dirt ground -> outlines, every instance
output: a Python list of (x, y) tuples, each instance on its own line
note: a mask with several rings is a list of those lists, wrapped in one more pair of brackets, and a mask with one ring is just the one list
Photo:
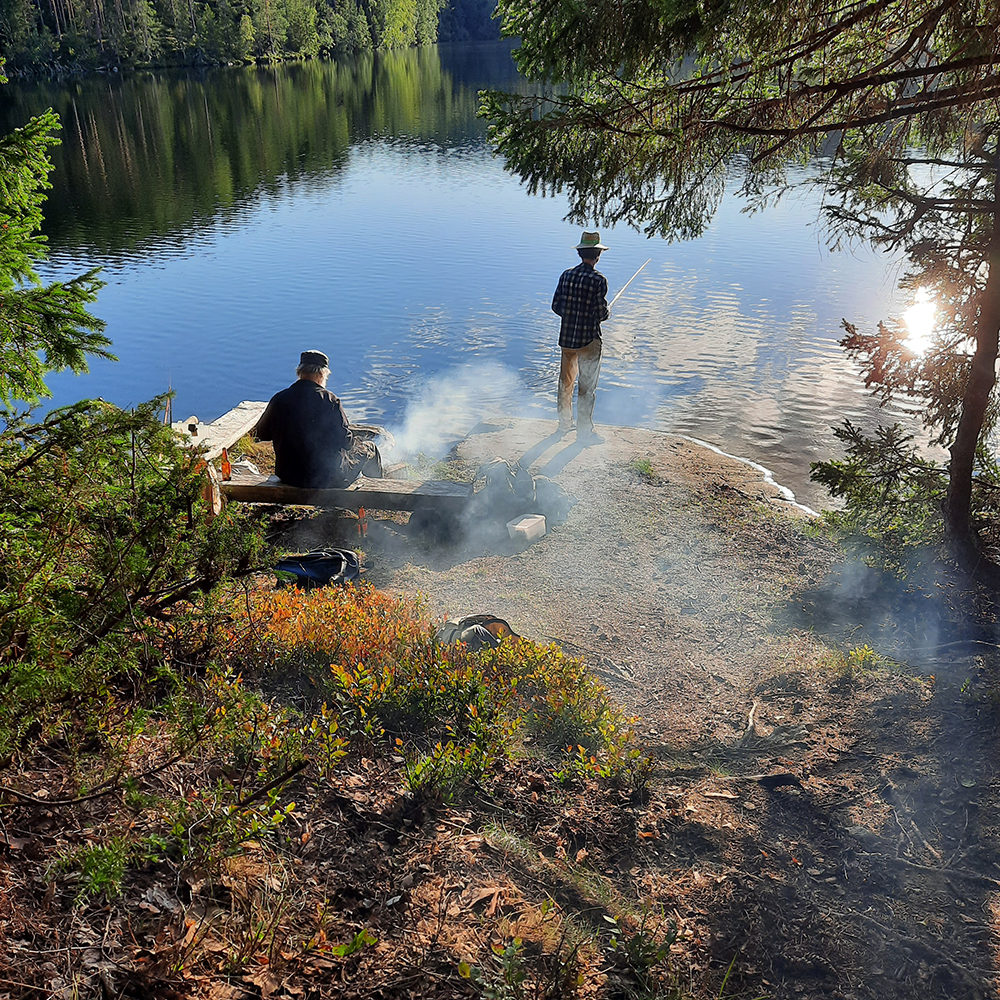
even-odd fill
[(530, 546), (512, 541), (497, 518), (466, 519), (464, 536), (445, 542), (404, 515), (370, 514), (365, 538), (352, 514), (283, 514), (288, 548), (343, 544), (363, 549), (368, 577), (379, 588), (423, 596), (437, 619), (491, 611), (527, 637), (581, 656), (631, 714), (652, 770), (647, 785), (559, 778), (539, 755), (518, 755), (457, 801), (413, 794), (403, 777), (404, 757), (351, 755), (327, 782), (314, 770), (294, 771), (281, 793), (298, 804), (270, 836), (243, 842), (209, 871), (170, 854), (132, 866), (119, 892), (78, 901), (71, 879), (54, 877), (61, 857), (116, 836), (163, 832), (162, 803), (182, 802), (225, 771), (212, 750), (184, 757), (140, 738), (126, 763), (142, 800), (113, 788), (78, 797), (77, 761), (68, 746), (42, 746), (7, 788), (0, 828), (0, 998), (363, 1000), (542, 1000), (695, 1000), (810, 997), (831, 1000), (997, 997), (1000, 908), (997, 634), (990, 603), (932, 565), (922, 587), (886, 580), (843, 557), (818, 523), (787, 502), (758, 470), (676, 437), (633, 429), (601, 428), (604, 441), (585, 447), (543, 421), (506, 420), (477, 426), (430, 475), (471, 479), (482, 462), (500, 456), (551, 480), (549, 532)]
[(585, 658), (623, 704), (640, 716), (639, 731), (658, 768), (638, 852), (620, 857), (636, 896), (682, 919), (689, 930), (686, 958), (691, 982), (716, 982), (731, 963), (725, 996), (865, 998), (977, 998), (997, 995), (1000, 857), (996, 762), (995, 647), (980, 640), (924, 646), (922, 669), (875, 657), (866, 642), (894, 649), (921, 636), (923, 610), (872, 584), (853, 596), (844, 592), (857, 573), (836, 563), (836, 548), (756, 470), (679, 438), (635, 429), (601, 428), (604, 442), (585, 447), (544, 421), (507, 420), (478, 426), (453, 452), (452, 459), (471, 468), (498, 455), (557, 481), (574, 501), (565, 519), (529, 547), (511, 541), (496, 527), (452, 547), (432, 546), (392, 521), (374, 522), (364, 543), (372, 582), (385, 589), (422, 593), (440, 618), (492, 611), (531, 639), (556, 642)]

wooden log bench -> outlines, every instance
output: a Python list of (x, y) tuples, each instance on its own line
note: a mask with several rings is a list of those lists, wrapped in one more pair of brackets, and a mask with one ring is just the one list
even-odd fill
[(232, 479), (221, 483), (222, 494), (230, 501), (305, 505), (353, 510), (363, 507), (372, 509), (400, 511), (433, 510), (443, 514), (460, 514), (464, 509), (472, 493), (470, 485), (441, 480), (372, 479), (361, 477), (345, 489), (304, 489), (286, 485), (275, 476), (255, 475), (234, 470)]
[(202, 446), (207, 448), (206, 459), (211, 460), (220, 456), (224, 448), (230, 448), (255, 427), (268, 403), (264, 401), (244, 401), (211, 423), (201, 423), (197, 417), (191, 417), (186, 420), (176, 421), (171, 424), (172, 429), (187, 439), (187, 443), (193, 446)]
[[(387, 467), (385, 479), (370, 479), (362, 477), (345, 489), (305, 490), (282, 483), (277, 477), (234, 469), (232, 479), (216, 483), (224, 498), (232, 501), (314, 506), (354, 510), (363, 507), (380, 510), (435, 512), (444, 515), (458, 514), (463, 510), (471, 494), (471, 486), (448, 481), (425, 481), (398, 479), (393, 476), (404, 472), (405, 465)], [(211, 423), (202, 423), (195, 417), (172, 423), (171, 427), (192, 445), (207, 448), (205, 458), (212, 461), (254, 429), (267, 404), (263, 401), (244, 401)], [(355, 430), (372, 437), (379, 435), (392, 439), (384, 429), (370, 425), (353, 425)]]

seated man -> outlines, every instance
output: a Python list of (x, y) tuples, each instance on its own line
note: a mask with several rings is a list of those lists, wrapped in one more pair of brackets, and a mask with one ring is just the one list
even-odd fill
[(296, 383), (273, 396), (253, 432), (258, 440), (273, 442), (275, 453), (275, 471), (280, 480), (292, 486), (310, 489), (345, 488), (361, 474), (374, 478), (382, 477), (381, 457), (374, 443), (357, 439), (352, 432), (338, 398), (324, 387), (330, 374), (328, 357), (320, 351), (306, 351), (301, 354)]

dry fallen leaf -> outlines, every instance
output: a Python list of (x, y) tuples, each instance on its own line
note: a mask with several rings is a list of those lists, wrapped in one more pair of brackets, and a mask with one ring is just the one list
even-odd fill
[(271, 996), (281, 988), (281, 983), (277, 976), (268, 968), (263, 968), (244, 978), (244, 982), (249, 982), (259, 987), (263, 998), (267, 998)]
[(474, 906), (487, 898), (492, 897), (499, 893), (501, 888), (500, 886), (491, 886), (478, 889), (473, 892), (470, 898), (470, 905)]

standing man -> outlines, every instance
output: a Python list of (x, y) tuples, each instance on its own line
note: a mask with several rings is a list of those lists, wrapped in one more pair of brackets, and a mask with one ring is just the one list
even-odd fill
[(557, 405), (560, 435), (572, 429), (572, 401), (574, 384), (579, 375), (577, 441), (599, 442), (593, 424), (595, 393), (600, 371), (602, 345), (600, 323), (609, 317), (607, 280), (595, 267), (602, 251), (608, 248), (601, 243), (599, 232), (583, 232), (581, 242), (575, 247), (581, 259), (581, 264), (562, 273), (553, 298), (552, 310), (562, 318), (559, 340), (561, 359)]
[(271, 398), (254, 431), (257, 440), (273, 441), (275, 456), (275, 471), (280, 480), (292, 486), (309, 489), (345, 488), (361, 474), (373, 478), (382, 478), (381, 458), (374, 443), (357, 439), (351, 430), (339, 399), (325, 388), (330, 372), (328, 356), (319, 351), (305, 351), (300, 356), (300, 363), (296, 370), (297, 381)]

